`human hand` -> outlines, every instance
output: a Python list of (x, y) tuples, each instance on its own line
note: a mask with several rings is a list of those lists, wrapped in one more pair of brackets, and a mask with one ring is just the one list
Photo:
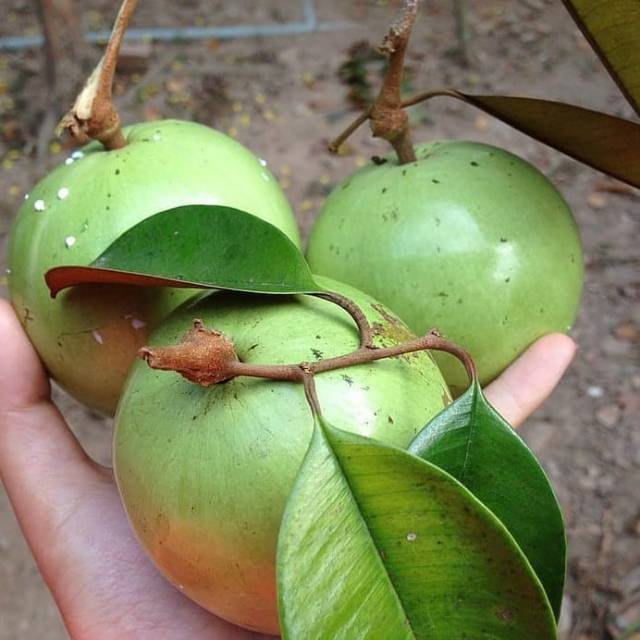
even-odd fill
[[(111, 471), (97, 464), (87, 456), (50, 399), (50, 387), (45, 371), (9, 304), (0, 299), (0, 343), (3, 349), (0, 361), (0, 475), (36, 562), (55, 599), (71, 637), (77, 640), (167, 639), (248, 640), (266, 637), (230, 625), (201, 609), (166, 582), (151, 564), (134, 537), (121, 505)], [(574, 355), (575, 345), (570, 338), (555, 333), (538, 341), (486, 389), (487, 397), (514, 427), (518, 425), (543, 402), (556, 385)]]

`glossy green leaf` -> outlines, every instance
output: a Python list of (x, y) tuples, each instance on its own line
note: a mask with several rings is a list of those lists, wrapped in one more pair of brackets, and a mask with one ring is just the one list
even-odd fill
[(230, 290), (265, 293), (307, 293), (323, 291), (314, 281), (308, 266), (301, 252), (286, 235), (274, 226), (248, 213), (228, 207), (208, 205), (189, 205), (161, 212), (142, 221), (127, 231), (88, 267), (66, 266), (51, 269), (45, 276), (53, 297), (62, 289), (80, 284), (101, 283), (226, 289)]
[(487, 638), (506, 640), (548, 640), (556, 637), (554, 617), (543, 588), (519, 547), (498, 519), (449, 474), (411, 454), (336, 429), (324, 423), (316, 423), (312, 441), (287, 504), (278, 542), (278, 583), (282, 637), (292, 640), (377, 640)]
[(417, 97), (406, 102), (406, 107), (418, 103), (427, 97), (448, 96), (464, 101), (484, 111), (532, 137), (594, 168), (619, 179), (633, 186), (640, 187), (640, 124), (593, 110), (558, 102), (524, 97), (489, 95), (471, 95), (452, 90), (445, 90)]
[(640, 32), (640, 2), (636, 0), (562, 0), (583, 33), (601, 59), (603, 63), (634, 109), (640, 116), (640, 40), (638, 36)]
[(410, 451), (447, 472), (457, 479), (502, 521), (529, 560), (545, 589), (556, 616), (559, 616), (564, 584), (566, 561), (566, 541), (562, 516), (558, 503), (543, 469), (526, 445), (489, 403), (476, 383), (427, 425), (410, 446)]

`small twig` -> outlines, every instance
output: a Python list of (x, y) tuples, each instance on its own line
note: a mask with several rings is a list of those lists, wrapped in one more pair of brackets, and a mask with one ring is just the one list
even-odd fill
[[(337, 153), (342, 144), (365, 122), (371, 118), (372, 106), (369, 109), (361, 114), (340, 134), (328, 145), (331, 152)], [(459, 99), (462, 97), (452, 89), (439, 89), (422, 93), (403, 101), (401, 105), (403, 109), (411, 107), (435, 97), (449, 96)]]
[(286, 381), (302, 381), (303, 372), (300, 366), (313, 375), (329, 371), (352, 367), (362, 364), (415, 352), (426, 350), (444, 351), (453, 355), (459, 359), (465, 367), (471, 381), (477, 378), (475, 365), (467, 352), (457, 345), (439, 336), (437, 332), (433, 331), (420, 338), (395, 346), (374, 349), (360, 348), (352, 353), (311, 363), (280, 365), (262, 365), (237, 361), (230, 363), (230, 370), (233, 376), (258, 377)]
[(445, 88), (421, 93), (413, 97), (406, 100), (402, 103), (403, 108), (407, 108), (436, 97), (444, 97), (442, 96), (452, 97), (457, 99), (461, 99), (461, 95), (454, 90)]
[(358, 116), (342, 133), (329, 143), (329, 150), (333, 153), (337, 153), (346, 140), (363, 124), (371, 117), (371, 108), (370, 108)]
[(315, 418), (318, 419), (321, 417), (322, 413), (317, 393), (314, 376), (307, 370), (305, 365), (300, 365), (303, 373), (303, 382), (307, 401)]
[(374, 332), (362, 309), (352, 300), (335, 292), (324, 292), (322, 293), (313, 294), (315, 297), (329, 301), (341, 307), (350, 314), (358, 327), (360, 338), (360, 347), (372, 349), (376, 347), (373, 343)]
[(107, 149), (118, 149), (126, 146), (126, 139), (122, 131), (120, 118), (113, 104), (112, 93), (113, 80), (122, 41), (128, 25), (135, 10), (138, 0), (124, 0), (117, 17), (104, 55), (89, 78), (71, 110), (67, 113), (58, 125), (58, 135), (66, 129), (80, 145), (91, 139), (99, 140)]
[(164, 347), (144, 347), (138, 354), (154, 369), (177, 371), (187, 379), (202, 386), (209, 386), (241, 376), (296, 382), (304, 382), (305, 377), (420, 351), (429, 350), (442, 351), (452, 354), (462, 362), (471, 381), (477, 380), (475, 364), (469, 354), (456, 344), (444, 339), (434, 330), (422, 337), (395, 346), (375, 348), (361, 347), (351, 353), (310, 363), (309, 362), (279, 365), (267, 365), (243, 362), (236, 357), (233, 343), (218, 331), (206, 329), (201, 321), (195, 320), (193, 329), (187, 333), (181, 344)]

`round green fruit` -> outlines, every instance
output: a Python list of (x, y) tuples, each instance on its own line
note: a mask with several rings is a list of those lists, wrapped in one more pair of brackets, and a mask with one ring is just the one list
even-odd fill
[(9, 246), (9, 283), (12, 303), (51, 375), (72, 395), (90, 407), (113, 414), (125, 378), (138, 349), (147, 341), (150, 330), (194, 291), (116, 286), (81, 286), (64, 292), (52, 301), (44, 280), (44, 272), (57, 265), (88, 265), (127, 229), (155, 213), (185, 204), (221, 204), (253, 213), (278, 227), (299, 245), (298, 231), (291, 209), (276, 181), (261, 162), (239, 143), (206, 126), (180, 121), (163, 121), (135, 125), (124, 130), (129, 144), (123, 149), (108, 151), (96, 142), (77, 152), (48, 175), (29, 194), (19, 212), (11, 234)]
[[(277, 536), (286, 501), (311, 438), (313, 421), (301, 384), (241, 377), (209, 388), (198, 387), (172, 372), (153, 371), (140, 361), (133, 367), (117, 412), (114, 440), (114, 472), (126, 510), (139, 539), (161, 572), (188, 596), (218, 616), (239, 625), (264, 632), (278, 633), (275, 566)], [(179, 307), (151, 337), (154, 345), (176, 344), (197, 317), (209, 328), (219, 330), (234, 342), (238, 356), (243, 362), (267, 364), (297, 363), (342, 355), (358, 348), (358, 331), (349, 316), (334, 304), (309, 296), (264, 296), (216, 292)], [(317, 375), (318, 394), (323, 413), (334, 426), (405, 448), (426, 423), (450, 402), (449, 390), (429, 353), (419, 353)], [(375, 327), (379, 345), (393, 345), (413, 337), (405, 326), (368, 296), (339, 283), (319, 280), (329, 288), (357, 301)]]
[[(493, 379), (531, 343), (546, 333), (569, 330), (577, 315), (583, 280), (583, 258), (578, 230), (570, 210), (558, 191), (537, 169), (511, 153), (484, 144), (444, 140), (416, 147), (417, 162), (403, 165), (390, 157), (383, 163), (366, 166), (332, 191), (311, 233), (307, 257), (313, 272), (344, 281), (368, 292), (392, 309), (419, 335), (434, 327), (449, 339), (465, 347), (475, 359), (483, 384)], [(455, 395), (467, 386), (466, 376), (460, 364), (446, 353), (435, 357)]]

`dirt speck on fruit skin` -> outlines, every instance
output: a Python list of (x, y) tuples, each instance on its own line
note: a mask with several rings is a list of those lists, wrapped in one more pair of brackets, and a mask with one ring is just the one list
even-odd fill
[(372, 326), (374, 330), (374, 335), (379, 338), (382, 345), (405, 342), (412, 339), (414, 335), (397, 317), (390, 315), (382, 305), (376, 304), (372, 304), (372, 308), (383, 318), (383, 322), (374, 322)]

